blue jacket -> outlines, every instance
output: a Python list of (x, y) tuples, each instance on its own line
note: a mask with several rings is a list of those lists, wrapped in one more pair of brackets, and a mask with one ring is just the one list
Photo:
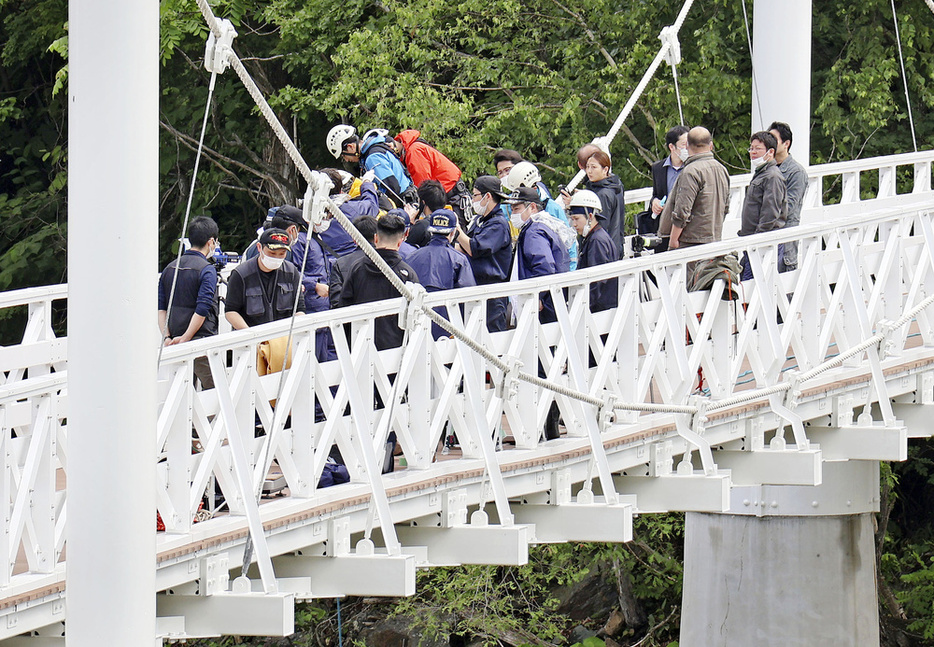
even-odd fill
[[(582, 242), (578, 268), (583, 269), (619, 260), (619, 254), (612, 239), (604, 228), (598, 224), (589, 233)], [(616, 306), (618, 297), (618, 279), (614, 278), (603, 281), (593, 282), (590, 286), (590, 312), (596, 312), (608, 309)]]
[(331, 262), (327, 257), (319, 241), (313, 236), (312, 243), (308, 246), (306, 232), (300, 232), (296, 241), (291, 248), (292, 261), (297, 268), (301, 269), (305, 252), (306, 244), (308, 248), (308, 254), (306, 259), (302, 281), (305, 290), (304, 295), (305, 313), (325, 311), (329, 309), (329, 298), (318, 296), (315, 287), (317, 283), (328, 284)]
[(501, 208), (498, 206), (485, 216), (476, 218), (465, 234), (470, 238), (471, 255), (469, 260), (476, 283), (480, 285), (503, 282), (508, 279), (510, 265), (512, 258), (512, 244), (509, 223)]
[(360, 144), (361, 164), (365, 171), (374, 170), (376, 177), (380, 180), (378, 189), (386, 194), (397, 203), (404, 192), (408, 190), (412, 183), (400, 160), (390, 148), (388, 142), (392, 140), (386, 136), (374, 134)]
[(428, 245), (415, 250), (406, 261), (415, 271), (419, 278), (419, 282), (430, 292), (472, 286), (476, 285), (473, 273), (467, 258), (464, 254), (452, 248), (448, 242), (446, 236), (434, 234)]
[[(360, 188), (360, 197), (345, 201), (340, 207), (340, 211), (352, 221), (363, 215), (377, 217), (379, 210), (378, 200), (375, 185), (371, 182), (363, 182)], [(332, 261), (355, 250), (356, 245), (350, 235), (337, 223), (335, 222), (319, 235), (325, 246), (325, 252)]]
[[(446, 236), (434, 234), (427, 245), (415, 250), (406, 260), (418, 276), (420, 282), (428, 292), (432, 292), (476, 285), (470, 265), (466, 256), (450, 246)], [(432, 323), (432, 334), (436, 340), (449, 334), (436, 324)], [(447, 307), (441, 306), (434, 309), (443, 317), (448, 318)]]
[[(521, 280), (529, 278), (552, 275), (569, 271), (570, 262), (568, 252), (558, 235), (549, 227), (542, 223), (531, 220), (525, 223), (519, 233), (516, 254), (518, 277)], [(543, 323), (557, 320), (550, 292), (541, 292), (543, 308), (540, 312), (539, 319)]]

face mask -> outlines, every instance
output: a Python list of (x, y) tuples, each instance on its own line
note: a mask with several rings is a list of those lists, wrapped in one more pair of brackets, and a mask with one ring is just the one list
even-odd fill
[(321, 233), (325, 231), (330, 227), (331, 223), (331, 219), (329, 217), (328, 219), (322, 220), (321, 223), (314, 225), (313, 229), (314, 233)]
[(280, 268), (283, 263), (285, 259), (283, 258), (272, 257), (265, 254), (263, 254), (263, 265), (272, 270), (276, 270)]
[(483, 205), (483, 198), (479, 201), (473, 201), (472, 204), (473, 211), (479, 216), (486, 215), (486, 209)]
[(681, 148), (678, 150), (678, 154), (682, 161), (682, 162), (686, 160), (689, 156), (689, 153), (687, 148)]
[(520, 229), (524, 223), (521, 217), (521, 214), (517, 214), (514, 207), (510, 217), (510, 221), (515, 228)]
[(750, 162), (752, 171), (755, 172), (759, 167), (763, 165), (766, 161), (765, 156), (753, 159), (752, 158)]
[(582, 237), (587, 237), (590, 232), (591, 232), (592, 228), (592, 225), (589, 221), (585, 226), (582, 233)]

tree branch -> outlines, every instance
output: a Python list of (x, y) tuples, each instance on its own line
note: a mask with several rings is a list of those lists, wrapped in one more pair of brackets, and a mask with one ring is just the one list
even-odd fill
[(557, 0), (551, 1), (559, 8), (574, 18), (583, 29), (592, 43), (596, 46), (611, 68), (616, 69), (618, 66), (613, 58), (597, 39), (595, 34), (589, 27), (580, 14), (563, 5)]

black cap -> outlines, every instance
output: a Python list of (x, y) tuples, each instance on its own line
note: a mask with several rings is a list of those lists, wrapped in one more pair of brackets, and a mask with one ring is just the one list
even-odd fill
[(276, 228), (271, 228), (264, 231), (260, 237), (259, 241), (262, 246), (273, 250), (280, 249), (289, 249), (291, 244), (291, 240), (288, 233), (285, 230)]
[(283, 218), (301, 227), (307, 226), (303, 217), (302, 210), (292, 205), (285, 205), (277, 208), (275, 215)]
[(509, 197), (502, 192), (501, 182), (499, 178), (491, 175), (483, 175), (476, 178), (474, 182), (474, 188), (482, 194), (490, 193), (491, 194), (502, 199)]
[(541, 206), (541, 199), (537, 189), (532, 187), (519, 187), (510, 195), (507, 201), (509, 204), (532, 203)]

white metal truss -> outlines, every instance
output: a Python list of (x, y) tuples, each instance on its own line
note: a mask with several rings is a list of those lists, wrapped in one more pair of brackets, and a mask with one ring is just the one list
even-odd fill
[[(158, 537), (158, 582), (165, 634), (180, 637), (245, 630), (236, 621), (246, 608), (287, 614), (293, 598), (413, 592), (415, 565), (459, 563), (523, 563), (529, 543), (577, 540), (626, 541), (631, 535), (631, 514), (667, 510), (745, 511), (749, 514), (779, 514), (793, 506), (774, 487), (824, 487), (828, 460), (862, 464), (903, 459), (907, 437), (925, 435), (934, 401), (934, 313), (926, 306), (934, 293), (934, 196), (930, 183), (932, 152), (811, 168), (807, 207), (801, 227), (535, 280), (424, 295), (425, 306), (446, 306), (454, 324), (505, 361), (505, 371), (453, 338), (432, 339), (428, 319), (401, 299), (300, 317), (293, 328), (291, 369), (285, 374), (257, 375), (257, 350), (265, 341), (287, 335), (287, 321), (166, 348), (159, 377), (160, 413), (156, 430), (157, 509), (167, 530)], [(63, 620), (68, 395), (63, 354), (66, 341), (51, 334), (51, 302), (68, 294), (59, 287), (0, 295), (0, 307), (26, 307), (31, 313), (22, 344), (0, 349), (0, 358), (11, 362), (0, 387), (0, 495), (5, 532), (0, 533), (0, 639)], [(734, 251), (747, 252), (755, 278), (739, 286), (739, 301), (723, 301), (720, 283), (712, 291), (687, 292), (688, 263)], [(373, 341), (375, 317), (401, 313), (409, 328), (406, 346), (377, 352)], [(515, 301), (516, 328), (492, 335), (485, 328), (485, 300), (496, 294)], [(247, 534), (253, 538), (256, 582), (233, 584), (209, 572), (241, 563)], [(316, 486), (335, 442), (350, 471), (351, 483), (324, 489)], [(588, 285), (614, 277), (618, 282), (618, 308), (591, 314)], [(289, 495), (257, 503), (255, 493), (272, 468), (280, 473)], [(392, 474), (379, 474), (389, 433), (398, 436), (405, 467)], [(778, 244), (798, 240), (800, 268), (780, 275), (775, 268)], [(203, 392), (193, 386), (192, 363), (207, 354), (217, 387)], [(337, 361), (315, 361), (315, 334), (328, 329), (336, 342)], [(216, 487), (229, 512), (194, 524), (205, 494), (212, 498)], [(559, 440), (545, 441), (540, 431), (554, 402), (567, 429)], [(843, 203), (823, 206), (818, 188), (830, 177), (842, 176)], [(459, 438), (461, 457), (440, 461), (438, 442), (445, 430)], [(879, 195), (861, 201), (857, 188), (860, 173), (879, 173)], [(558, 321), (542, 325), (538, 319), (538, 294), (551, 292)], [(911, 193), (895, 194), (894, 173), (901, 166), (915, 169)], [(818, 509), (845, 510), (844, 494), (828, 484)], [(535, 374), (538, 369), (561, 393), (516, 378), (517, 371)], [(734, 203), (740, 202), (748, 176), (734, 177)], [(344, 585), (330, 574), (336, 571), (361, 574)], [(630, 202), (648, 198), (642, 190), (627, 194)], [(585, 393), (601, 406), (569, 394)]]

